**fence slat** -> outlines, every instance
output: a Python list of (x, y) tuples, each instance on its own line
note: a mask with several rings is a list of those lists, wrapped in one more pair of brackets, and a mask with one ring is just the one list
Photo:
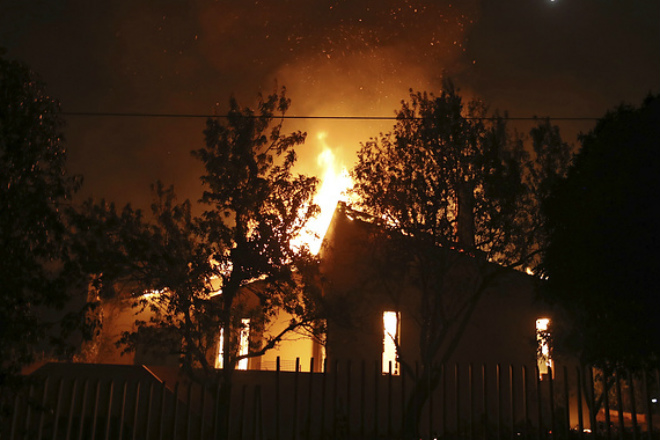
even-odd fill
[(609, 386), (607, 378), (605, 375), (602, 375), (603, 387), (603, 401), (605, 413), (605, 421), (606, 435), (608, 440), (611, 440), (611, 428), (610, 417), (609, 394)]
[(53, 430), (53, 440), (57, 438), (59, 423), (61, 405), (61, 401), (63, 389), (64, 380), (60, 379), (58, 384), (56, 400), (54, 417)]
[[(30, 383), (29, 387), (28, 394), (26, 409), (24, 429), (25, 433), (28, 433), (31, 427), (31, 409), (34, 390), (34, 384)], [(74, 382), (75, 385), (75, 379)], [(67, 436), (68, 439), (68, 433)]]
[(106, 421), (105, 434), (105, 440), (110, 440), (110, 429), (111, 421), (112, 407), (113, 399), (114, 383), (114, 379), (110, 379), (109, 389), (107, 415)]
[(92, 420), (92, 424), (91, 439), (94, 440), (96, 435), (96, 430), (98, 411), (100, 395), (101, 383), (100, 379), (96, 381), (94, 406)]
[(134, 407), (132, 425), (132, 439), (135, 440), (137, 439), (138, 423), (138, 415), (140, 395), (141, 386), (141, 382), (136, 382), (134, 401)]
[[(424, 369), (406, 365), (398, 376), (394, 374), (394, 363), (387, 364), (385, 373), (379, 359), (373, 362), (373, 387), (367, 361), (334, 363), (328, 371), (326, 358), (320, 364), (321, 375), (315, 369), (315, 360), (311, 357), (308, 371), (303, 372), (298, 358), (292, 372), (237, 372), (231, 417), (230, 438), (260, 440), (282, 438), (286, 440), (338, 438), (364, 439), (403, 438), (408, 427), (420, 431), (420, 437), (474, 440), (586, 439), (590, 425), (593, 438), (624, 440), (654, 439), (651, 387), (657, 386), (644, 371), (637, 376), (626, 370), (607, 372), (590, 368), (559, 365), (540, 376), (537, 366), (529, 369), (508, 364), (453, 364), (453, 373), (443, 364)], [(10, 439), (28, 438), (107, 439), (218, 439), (220, 387), (216, 384), (186, 382), (187, 397), (175, 382), (173, 396), (164, 382), (150, 380), (122, 380), (111, 377), (96, 379), (45, 377), (43, 382), (29, 386), (14, 397), (15, 411), (7, 416), (4, 434)], [(410, 399), (420, 394), (428, 397), (419, 414), (408, 414)], [(28, 404), (38, 404), (40, 399), (47, 412), (39, 412)], [(409, 382), (416, 371), (417, 382)], [(579, 432), (571, 432), (572, 423)], [(405, 419), (414, 416), (418, 421)]]
[(489, 431), (488, 426), (489, 415), (488, 392), (487, 369), (486, 364), (482, 364), (482, 396), (483, 418), (483, 436), (484, 440), (487, 440)]
[(540, 371), (537, 364), (535, 368), (535, 378), (537, 397), (537, 415), (538, 419), (537, 438), (539, 440), (543, 440), (545, 437), (545, 428), (543, 423), (542, 400), (542, 392), (540, 376)]
[[(80, 417), (79, 428), (78, 439), (81, 440), (84, 438), (83, 435), (84, 425), (86, 410), (87, 395), (88, 393), (89, 380), (85, 379), (83, 386), (83, 393), (81, 403), (81, 412)], [(41, 439), (41, 426), (40, 428), (38, 438)]]
[(590, 399), (589, 410), (590, 424), (592, 432), (595, 436), (598, 432), (598, 427), (596, 422), (595, 399), (595, 385), (593, 373), (593, 369), (591, 367), (587, 367), (588, 377), (587, 377), (589, 385), (587, 389), (589, 390), (589, 396), (586, 398)]
[(469, 409), (469, 422), (470, 426), (469, 433), (469, 439), (474, 440), (474, 386), (474, 375), (473, 366), (471, 362), (468, 366), (468, 387)]
[(625, 424), (623, 410), (623, 402), (621, 386), (619, 372), (617, 369), (614, 376), (615, 384), (615, 390), (617, 398), (617, 408), (619, 427), (619, 439), (624, 440), (625, 428)]
[(377, 360), (374, 363), (374, 406), (373, 429), (373, 438), (376, 439), (378, 438), (378, 393), (380, 369)]
[(125, 380), (122, 388), (122, 392), (120, 412), (118, 439), (121, 440), (123, 439), (124, 420), (125, 414), (126, 395), (127, 395), (128, 382), (129, 381)]
[(13, 403), (14, 411), (12, 418), (10, 433), (10, 440), (14, 440), (16, 431), (16, 427), (18, 426), (18, 419), (20, 412), (19, 407), (20, 409), (20, 398), (21, 396), (18, 392), (14, 397), (14, 405)]
[(570, 423), (570, 414), (569, 391), (569, 385), (568, 370), (566, 366), (563, 367), (564, 383), (564, 438), (569, 439)]
[(629, 384), (629, 392), (631, 404), (632, 429), (633, 440), (638, 440), (637, 431), (638, 427), (637, 422), (637, 417), (635, 388), (634, 383), (634, 378), (630, 371), (627, 371), (627, 377)]
[(163, 440), (163, 438), (165, 427), (165, 411), (166, 389), (166, 382), (163, 381), (161, 387), (161, 398), (159, 416), (159, 434), (158, 436), (159, 440)]
[(576, 375), (576, 388), (577, 410), (578, 422), (579, 436), (580, 440), (584, 440), (584, 425), (583, 414), (582, 391), (582, 386), (583, 382), (582, 377), (582, 371), (580, 367), (575, 367)]
[(644, 394), (646, 410), (647, 426), (647, 435), (649, 440), (653, 440), (653, 424), (652, 422), (651, 399), (649, 391), (647, 372), (643, 370), (643, 378)]
[(528, 401), (527, 370), (523, 364), (521, 373), (522, 389), (522, 395), (525, 421), (524, 426), (525, 431), (524, 436), (525, 440), (530, 440), (530, 430), (529, 407)]

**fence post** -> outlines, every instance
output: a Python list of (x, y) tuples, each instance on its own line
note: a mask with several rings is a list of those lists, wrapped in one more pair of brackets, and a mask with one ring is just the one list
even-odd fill
[(166, 382), (162, 381), (161, 392), (160, 409), (159, 422), (159, 440), (163, 439), (164, 432), (165, 426), (164, 428), (165, 418), (165, 406), (166, 386)]
[(388, 437), (392, 438), (392, 370), (393, 372), (391, 359), (388, 363), (388, 397), (387, 401), (388, 407), (387, 411), (388, 423)]
[(550, 411), (551, 432), (554, 437), (557, 432), (556, 422), (555, 417), (555, 413), (554, 390), (554, 368), (548, 366), (548, 374), (549, 396), (550, 403), (549, 407)]
[[(173, 398), (173, 406), (172, 411), (173, 415), (172, 420), (172, 432), (173, 438), (177, 438), (178, 417), (179, 389), (180, 382), (175, 383)], [(218, 385), (216, 397), (216, 406), (214, 409), (215, 415), (214, 424), (216, 429), (214, 432), (214, 438), (217, 438), (218, 416), (218, 409), (217, 407), (219, 399), (219, 385)]]
[(619, 371), (615, 369), (614, 379), (615, 377), (615, 390), (617, 397), (617, 404), (618, 410), (617, 412), (619, 424), (619, 436), (620, 440), (624, 440), (625, 427), (623, 409), (623, 403), (621, 386), (620, 382)]
[(610, 414), (609, 397), (609, 385), (607, 379), (603, 371), (602, 377), (604, 398), (603, 399), (605, 414), (606, 434), (608, 440), (611, 440)]
[(653, 430), (651, 404), (652, 404), (650, 396), (648, 384), (647, 372), (644, 368), (643, 373), (643, 381), (646, 412), (647, 424), (647, 432), (649, 440), (653, 440)]
[(441, 366), (441, 371), (442, 393), (441, 397), (442, 405), (442, 435), (444, 439), (446, 437), (447, 429), (447, 393), (446, 370), (446, 365), (444, 362)]
[(206, 391), (207, 385), (205, 381), (200, 384), (200, 407), (199, 412), (200, 410), (199, 425), (199, 437), (201, 440), (204, 436), (205, 413), (206, 397)]
[(564, 389), (565, 421), (564, 434), (566, 439), (570, 438), (569, 437), (570, 427), (570, 413), (569, 390), (569, 383), (568, 370), (566, 366), (563, 366), (564, 384)]
[(64, 379), (60, 378), (58, 385), (56, 399), (55, 413), (54, 417), (53, 434), (53, 440), (57, 439), (57, 433), (59, 426), (59, 421), (61, 402), (61, 398)]
[(349, 359), (346, 363), (346, 431), (347, 429), (346, 435), (350, 437), (351, 425), (350, 421), (351, 411), (351, 392), (350, 394), (351, 386), (351, 360)]
[(513, 365), (509, 363), (509, 384), (510, 406), (511, 428), (511, 439), (514, 440), (516, 436), (516, 431), (515, 426), (516, 422), (515, 418), (516, 416), (515, 397), (514, 372)]
[(580, 368), (576, 366), (575, 371), (576, 371), (577, 389), (577, 410), (578, 420), (579, 436), (580, 440), (584, 440), (584, 423), (583, 416), (582, 393), (582, 382), (583, 384), (582, 376), (582, 372)]
[(361, 416), (360, 423), (360, 439), (364, 440), (365, 436), (365, 417), (366, 407), (365, 409), (366, 395), (365, 383), (366, 381), (366, 364), (364, 359), (362, 359), (361, 364), (361, 369), (360, 376), (361, 380), (360, 389), (361, 396), (360, 397)]
[(406, 382), (405, 378), (406, 378), (405, 370), (400, 367), (399, 371), (400, 371), (401, 384), (400, 407), (400, 434), (403, 438), (405, 427), (405, 412)]
[[(191, 416), (192, 410), (191, 412), (192, 396), (192, 388), (193, 384), (191, 380), (188, 385), (187, 402), (186, 425), (186, 432), (185, 439), (190, 440), (191, 422)], [(228, 415), (226, 415), (225, 418), (228, 419)]]
[(280, 356), (277, 356), (276, 361), (276, 368), (275, 381), (276, 379), (275, 388), (275, 439), (278, 440), (280, 439), (280, 377), (281, 363)]
[(42, 436), (43, 428), (44, 423), (45, 413), (44, 409), (46, 405), (48, 385), (49, 385), (49, 377), (47, 376), (44, 382), (44, 387), (42, 396), (42, 400), (41, 404), (42, 410), (40, 413), (38, 428), (38, 435), (36, 439), (41, 440)]
[(323, 361), (322, 366), (321, 389), (321, 419), (320, 423), (321, 437), (322, 439), (325, 435), (325, 430), (326, 400), (327, 376), (327, 366), (328, 360), (326, 357)]
[(253, 413), (253, 423), (252, 421), (253, 429), (253, 440), (256, 440), (263, 437), (262, 422), (261, 397), (261, 389), (260, 385), (256, 385), (254, 390)]
[(123, 385), (122, 392), (121, 403), (119, 424), (118, 439), (121, 440), (123, 439), (123, 432), (125, 412), (125, 408), (127, 389), (128, 382), (129, 381), (125, 380)]
[(338, 361), (336, 358), (334, 362), (333, 375), (333, 381), (332, 404), (333, 411), (332, 414), (332, 424), (333, 438), (337, 438), (337, 434), (338, 408)]
[(297, 429), (299, 412), (298, 403), (299, 385), (300, 363), (300, 359), (301, 358), (297, 357), (295, 363), (294, 382), (293, 399), (294, 397), (293, 412), (293, 418), (292, 439), (295, 440), (297, 437)]
[(525, 420), (524, 425), (525, 432), (524, 436), (525, 440), (530, 440), (530, 421), (529, 416), (528, 393), (528, 389), (527, 383), (528, 383), (526, 366), (523, 365), (521, 373), (522, 373), (522, 379), (521, 377), (522, 385), (523, 411)]
[[(81, 415), (79, 425), (79, 432), (78, 439), (82, 439), (83, 437), (84, 423), (86, 410), (86, 406), (88, 390), (89, 382), (86, 378), (83, 385), (83, 392), (81, 404)], [(38, 437), (39, 440), (41, 439), (41, 430), (42, 426), (40, 421)], [(45, 404), (45, 388), (44, 391), (44, 400), (42, 406), (42, 408)]]
[(629, 390), (631, 405), (632, 426), (633, 434), (633, 440), (637, 440), (637, 431), (638, 427), (637, 422), (636, 400), (634, 383), (634, 377), (628, 369), (627, 371), (627, 376), (629, 383)]
[(145, 420), (146, 425), (145, 430), (146, 434), (145, 435), (145, 439), (149, 439), (150, 437), (150, 432), (151, 418), (153, 398), (153, 382), (150, 382), (149, 387), (147, 406), (146, 421)]
[[(91, 439), (94, 440), (96, 435), (96, 429), (98, 410), (100, 394), (100, 379), (96, 381), (95, 396), (95, 400), (92, 419), (92, 424)], [(61, 385), (61, 380), (60, 383)]]
[(502, 404), (501, 381), (501, 367), (499, 363), (496, 366), (496, 380), (497, 402), (497, 439), (501, 440), (502, 436)]
[(306, 438), (309, 439), (311, 434), (311, 424), (313, 409), (312, 401), (313, 397), (313, 391), (314, 369), (314, 357), (310, 357), (309, 377), (308, 388), (307, 411), (307, 418), (305, 432), (306, 430)]
[(485, 362), (482, 366), (482, 395), (483, 417), (483, 434), (484, 440), (488, 440), (488, 422), (489, 418), (488, 401), (488, 392), (487, 369)]
[(374, 369), (374, 422), (373, 424), (374, 428), (374, 432), (373, 436), (374, 440), (378, 438), (378, 394), (379, 383), (378, 385), (380, 371), (378, 361), (375, 361), (374, 364), (375, 368)]
[(459, 365), (457, 362), (455, 365), (455, 412), (456, 432), (456, 436), (460, 438), (460, 376)]
[(542, 399), (542, 392), (540, 376), (540, 371), (537, 364), (535, 367), (535, 377), (537, 396), (537, 415), (538, 419), (537, 440), (543, 440), (545, 437), (545, 430), (543, 422)]
[[(28, 433), (31, 426), (31, 404), (33, 396), (34, 390), (34, 384), (30, 382), (29, 388), (26, 408), (25, 421), (24, 429), (25, 433)], [(78, 380), (74, 379), (74, 391), (72, 394), (72, 400), (75, 395), (75, 385)], [(69, 421), (67, 427), (67, 438), (68, 436), (68, 431), (71, 421), (69, 416)], [(19, 413), (15, 405), (14, 412)], [(71, 409), (69, 413), (71, 417)], [(73, 406), (73, 399), (71, 403)]]
[(14, 412), (12, 416), (11, 426), (10, 433), (10, 440), (14, 440), (15, 436), (16, 429), (18, 424), (18, 418), (20, 411), (18, 410), (19, 406), (20, 398), (20, 393), (16, 392), (14, 398), (13, 409), (14, 407)]
[(132, 423), (133, 421), (133, 426), (132, 439), (135, 440), (137, 439), (138, 423), (138, 416), (139, 402), (140, 396), (141, 382), (138, 380), (136, 383), (134, 401), (134, 411), (133, 418)]
[(244, 384), (241, 390), (241, 402), (239, 416), (239, 424), (238, 439), (243, 440), (244, 417), (245, 408), (246, 392), (247, 385)]
[(590, 399), (589, 412), (590, 422), (592, 434), (597, 435), (598, 431), (598, 428), (596, 420), (595, 403), (595, 386), (593, 372), (593, 367), (587, 367), (588, 375), (587, 379), (589, 383), (588, 389), (590, 392), (587, 398)]
[(469, 362), (468, 369), (468, 389), (469, 407), (469, 425), (470, 423), (469, 432), (469, 439), (474, 440), (474, 379), (473, 364)]
[(111, 423), (112, 405), (113, 401), (114, 383), (114, 379), (111, 379), (109, 385), (108, 402), (108, 406), (106, 415), (105, 440), (110, 440), (110, 427)]

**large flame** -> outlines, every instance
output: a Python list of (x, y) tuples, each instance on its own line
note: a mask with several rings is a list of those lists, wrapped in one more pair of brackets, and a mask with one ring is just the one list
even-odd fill
[(290, 243), (294, 247), (299, 247), (304, 244), (308, 246), (309, 250), (315, 255), (319, 252), (324, 236), (332, 219), (338, 201), (346, 201), (346, 192), (352, 185), (352, 181), (345, 166), (339, 164), (332, 150), (326, 143), (327, 133), (321, 132), (317, 137), (323, 151), (317, 156), (317, 164), (324, 170), (321, 179), (321, 185), (312, 202), (320, 207), (320, 214), (308, 222), (303, 233)]

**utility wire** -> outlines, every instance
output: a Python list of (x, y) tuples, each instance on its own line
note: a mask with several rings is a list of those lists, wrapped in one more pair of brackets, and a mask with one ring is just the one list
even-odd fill
[[(218, 115), (213, 114), (157, 113), (135, 112), (97, 112), (81, 111), (79, 112), (62, 112), (63, 115), (77, 117), (116, 117), (139, 118), (228, 118), (228, 114)], [(274, 114), (273, 119), (297, 119), (320, 120), (391, 120), (393, 121), (403, 119), (411, 120), (424, 119), (419, 117), (398, 118), (397, 116), (312, 116), (308, 115), (300, 116), (293, 115), (275, 116)], [(502, 116), (500, 117), (468, 117), (464, 119), (487, 120), (494, 120), (501, 119), (517, 121), (524, 121), (528, 120), (532, 121), (545, 119), (567, 121), (592, 121), (600, 119), (596, 117), (553, 117), (549, 116), (541, 117), (520, 117)], [(254, 115), (246, 116), (242, 117), (259, 118), (259, 115)]]

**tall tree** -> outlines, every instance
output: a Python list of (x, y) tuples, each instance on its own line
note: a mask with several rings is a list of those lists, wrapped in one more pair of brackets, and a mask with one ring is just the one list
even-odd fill
[[(381, 291), (389, 292), (395, 304), (406, 301), (401, 282), (414, 288), (419, 300), (411, 318), (420, 326), (419, 358), (422, 368), (407, 406), (406, 438), (418, 438), (418, 421), (429, 392), (439, 380), (441, 363), (447, 361), (454, 351), (481, 295), (509, 268), (523, 268), (529, 264), (539, 248), (534, 238), (538, 236), (537, 219), (527, 209), (534, 200), (534, 188), (543, 180), (541, 166), (533, 176), (534, 162), (523, 148), (522, 140), (507, 128), (506, 117), (489, 114), (483, 101), (473, 100), (465, 103), (453, 84), (447, 80), (439, 97), (426, 93), (411, 93), (409, 102), (402, 102), (393, 131), (363, 144), (353, 175), (358, 196), (357, 209), (371, 215), (380, 225), (372, 243), (375, 264), (386, 275), (373, 277)], [(539, 126), (538, 149), (532, 158), (549, 158), (551, 141), (540, 136), (552, 132), (548, 124)], [(414, 379), (414, 359), (407, 359), (397, 350), (403, 373)]]
[[(205, 147), (192, 153), (204, 163), (206, 173), (201, 179), (206, 188), (201, 201), (209, 208), (203, 213), (202, 224), (205, 239), (212, 247), (212, 258), (217, 267), (216, 272), (222, 289), (220, 319), (223, 329), (230, 335), (240, 325), (240, 317), (233, 312), (246, 286), (256, 280), (260, 281), (259, 288), (251, 290), (260, 300), (260, 309), (270, 313), (279, 309), (300, 316), (312, 303), (304, 301), (311, 287), (304, 282), (302, 269), (314, 264), (315, 259), (305, 247), (297, 249), (291, 246), (292, 240), (300, 234), (306, 222), (317, 213), (318, 207), (311, 203), (317, 180), (303, 175), (295, 175), (292, 169), (296, 161), (295, 147), (304, 143), (306, 134), (298, 131), (286, 135), (282, 133), (283, 117), (273, 123), (277, 115), (283, 116), (291, 104), (283, 89), (281, 93), (259, 98), (256, 112), (248, 108), (242, 108), (232, 98), (226, 121), (211, 119), (207, 122)], [(230, 372), (236, 360), (230, 336), (224, 340), (224, 359), (225, 371)], [(301, 322), (292, 321), (287, 331), (293, 330)], [(270, 347), (273, 341), (268, 341), (266, 345)]]
[(64, 245), (66, 229), (62, 214), (62, 207), (78, 188), (81, 179), (67, 175), (65, 164), (66, 156), (62, 132), (63, 125), (58, 102), (49, 96), (36, 74), (23, 64), (0, 57), (0, 353), (0, 388), (6, 386), (24, 366), (34, 361), (35, 352), (46, 338), (49, 325), (41, 312), (48, 308), (63, 306), (67, 298), (66, 283), (62, 275), (62, 268), (67, 258)]
[(581, 147), (566, 178), (560, 180), (544, 201), (549, 241), (543, 264), (544, 274), (548, 279), (545, 291), (547, 297), (560, 303), (568, 313), (568, 324), (555, 332), (557, 343), (578, 356), (582, 362), (608, 368), (623, 365), (630, 367), (658, 366), (660, 351), (660, 325), (657, 312), (660, 302), (657, 291), (660, 280), (660, 260), (657, 249), (660, 244), (660, 229), (654, 203), (660, 190), (660, 96), (649, 96), (639, 108), (623, 105), (607, 113), (590, 132), (581, 137)]
[[(125, 334), (124, 341), (133, 349), (146, 346), (169, 347), (170, 353), (178, 355), (184, 368), (194, 377), (200, 369), (206, 379), (216, 380), (221, 386), (220, 404), (228, 406), (233, 372), (242, 358), (259, 356), (275, 346), (293, 330), (317, 331), (317, 291), (313, 278), (317, 260), (305, 247), (293, 248), (290, 243), (302, 230), (307, 220), (319, 209), (311, 203), (316, 184), (315, 178), (294, 174), (295, 148), (304, 142), (306, 135), (300, 132), (284, 134), (281, 126), (290, 103), (283, 89), (278, 93), (259, 97), (256, 109), (244, 108), (231, 98), (226, 117), (208, 119), (205, 133), (206, 145), (192, 153), (206, 167), (202, 181), (205, 189), (201, 201), (206, 210), (199, 218), (192, 215), (190, 202), (176, 203), (173, 191), (157, 184), (150, 217), (127, 206), (119, 213), (112, 205), (89, 203), (77, 221), (83, 248), (87, 246), (88, 271), (102, 275), (97, 286), (100, 295), (113, 295), (122, 290), (133, 295), (138, 306), (151, 309), (153, 316), (149, 322), (138, 322), (138, 332)], [(250, 332), (271, 336), (252, 339), (248, 354), (238, 353), (243, 318), (250, 318)], [(282, 313), (290, 319), (285, 329), (274, 334), (267, 332), (269, 325)], [(222, 368), (216, 371), (214, 350), (220, 338), (222, 342)]]

